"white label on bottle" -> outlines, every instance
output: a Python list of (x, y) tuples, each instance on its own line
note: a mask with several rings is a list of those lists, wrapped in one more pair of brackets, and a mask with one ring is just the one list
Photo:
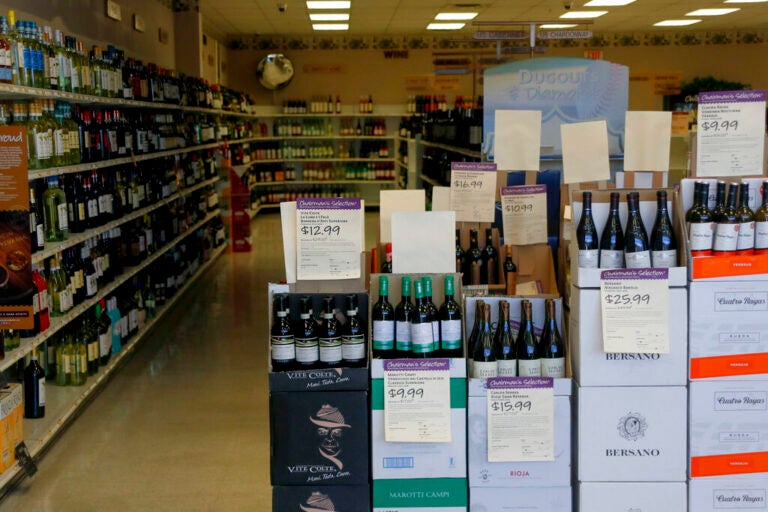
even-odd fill
[(755, 222), (755, 249), (768, 249), (768, 221), (763, 221), (761, 222)]
[(64, 155), (66, 150), (64, 138), (64, 134), (62, 129), (58, 129), (54, 131), (54, 149), (56, 156), (60, 156)]
[(86, 287), (86, 294), (89, 298), (93, 296), (98, 292), (97, 283), (97, 277), (95, 273), (90, 275), (86, 275), (85, 281)]
[(755, 229), (755, 222), (741, 223), (739, 229), (737, 240), (737, 250), (746, 250), (753, 249), (755, 240), (754, 241)]
[(120, 323), (120, 334), (122, 339), (125, 339), (128, 335), (128, 317), (126, 316), (121, 316)]
[(48, 293), (46, 289), (42, 290), (39, 295), (40, 299), (40, 310), (43, 311), (49, 308), (49, 298)]
[(396, 349), (399, 351), (411, 351), (411, 326), (410, 322), (402, 321), (396, 321)]
[(138, 313), (136, 309), (132, 309), (129, 313), (128, 318), (128, 328), (132, 331), (138, 328)]
[(294, 338), (291, 334), (290, 336), (271, 336), (271, 359), (275, 361), (285, 362), (294, 360), (296, 358), (295, 343)]
[(90, 218), (94, 218), (98, 217), (99, 212), (98, 201), (97, 199), (89, 199), (87, 202), (88, 211), (88, 215)]
[(498, 372), (498, 377), (517, 377), (517, 360), (497, 360)]
[(36, 315), (39, 313), (40, 309), (40, 294), (36, 292), (33, 296), (33, 314)]
[(600, 250), (600, 259), (599, 268), (603, 269), (607, 269), (624, 268), (624, 252), (620, 250)]
[(317, 338), (295, 338), (295, 355), (296, 361), (303, 363), (314, 363), (318, 361), (319, 355)]
[(112, 344), (111, 341), (111, 337), (109, 332), (99, 335), (99, 346), (100, 356), (104, 357), (110, 354)]
[(432, 329), (432, 335), (434, 350), (439, 350), (440, 346), (439, 347), (440, 341), (440, 320), (436, 320), (431, 323)]
[(42, 224), (38, 224), (36, 228), (37, 245), (42, 249), (45, 245), (45, 238), (44, 225)]
[(541, 363), (539, 359), (535, 360), (517, 360), (518, 364), (519, 374), (520, 377), (534, 377), (541, 376)]
[(714, 251), (725, 252), (731, 252), (736, 251), (738, 243), (739, 224), (717, 224), (715, 230), (714, 247)]
[(39, 379), (38, 384), (38, 405), (42, 407), (46, 405), (45, 388), (45, 384), (46, 380), (44, 376)]
[(710, 223), (693, 223), (689, 224), (689, 242), (691, 251), (709, 251), (712, 249), (714, 230), (714, 223), (708, 222)]
[(461, 320), (441, 320), (440, 325), (441, 325), (442, 349), (449, 350), (460, 349), (462, 340), (461, 331)]
[(365, 341), (364, 337), (361, 333), (360, 335), (350, 335), (342, 337), (342, 358), (345, 360), (362, 360), (366, 358), (365, 349)]
[(377, 350), (391, 350), (394, 348), (395, 332), (395, 322), (390, 320), (390, 321), (373, 320), (373, 348)]
[(489, 362), (473, 361), (472, 365), (473, 375), (474, 378), (490, 378), (498, 376), (498, 369), (497, 362)]
[(68, 230), (68, 214), (67, 203), (61, 203), (57, 205), (58, 222), (60, 230)]
[(433, 342), (432, 327), (432, 323), (416, 323), (411, 325), (411, 352), (420, 354), (432, 352), (434, 347)]
[(95, 343), (89, 343), (87, 346), (87, 356), (89, 361), (91, 361), (95, 360), (99, 358), (99, 347), (98, 343), (93, 342)]
[(565, 358), (541, 358), (541, 376), (545, 377), (560, 378), (565, 378)]
[(652, 265), (655, 268), (669, 268), (677, 266), (677, 250), (667, 250), (665, 251), (651, 251), (651, 255)]
[(626, 268), (632, 269), (635, 268), (651, 268), (651, 262), (650, 251), (646, 251), (634, 252), (626, 252), (625, 254)]
[(319, 338), (319, 355), (322, 362), (329, 364), (333, 364), (340, 363), (342, 359), (342, 346), (340, 337), (334, 338)]
[(598, 268), (598, 264), (599, 250), (596, 249), (592, 250), (578, 250), (578, 261), (579, 267), (584, 268)]

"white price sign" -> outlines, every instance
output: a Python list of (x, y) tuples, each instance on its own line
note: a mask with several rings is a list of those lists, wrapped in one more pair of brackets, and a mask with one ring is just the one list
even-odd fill
[(363, 215), (361, 199), (329, 198), (299, 198), (297, 204), (297, 280), (349, 279), (359, 278), (361, 274), (360, 257), (363, 245), (362, 237)]
[(393, 359), (384, 361), (384, 398), (385, 442), (451, 442), (450, 372), (449, 359)]
[(668, 269), (654, 268), (652, 269), (614, 269), (601, 272), (601, 300), (603, 347), (605, 353), (669, 353), (670, 342)]
[(495, 217), (495, 206), (497, 175), (495, 163), (466, 162), (451, 162), (451, 179), (450, 190), (451, 210), (456, 211), (456, 222), (493, 222)]
[(488, 450), (487, 457), (489, 462), (554, 461), (554, 406), (553, 379), (548, 377), (498, 377), (487, 379), (487, 408)]
[(546, 185), (534, 185), (530, 186), (514, 186), (501, 188), (502, 213), (504, 237), (505, 244), (514, 245), (529, 245), (541, 243), (547, 243), (547, 236)]
[(748, 91), (724, 91), (699, 93), (697, 122), (697, 176), (730, 176), (763, 175), (765, 135), (766, 90), (750, 90)]

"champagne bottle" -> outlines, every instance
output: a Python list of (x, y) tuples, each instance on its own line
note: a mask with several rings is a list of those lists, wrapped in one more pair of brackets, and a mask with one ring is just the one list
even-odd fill
[(327, 368), (334, 368), (340, 366), (342, 362), (342, 345), (339, 321), (335, 318), (335, 313), (334, 298), (330, 296), (323, 298), (322, 321), (321, 327), (319, 333), (319, 356), (321, 366)]
[(539, 341), (539, 345), (541, 350), (541, 375), (545, 377), (561, 378), (565, 378), (566, 374), (565, 369), (565, 358), (566, 348), (558, 330), (556, 320), (556, 302), (552, 299), (546, 299), (545, 304), (545, 319), (544, 328)]
[(727, 203), (719, 215), (715, 220), (716, 224), (713, 250), (714, 256), (728, 256), (736, 254), (738, 242), (738, 235), (740, 224), (736, 203), (738, 183), (731, 183), (728, 190)]
[(270, 337), (270, 354), (273, 372), (287, 371), (293, 369), (296, 359), (294, 334), (288, 318), (288, 295), (280, 294), (274, 297), (273, 302), (273, 308), (274, 314)]
[(372, 321), (373, 325), (372, 332), (373, 339), (372, 344), (373, 357), (378, 358), (386, 359), (394, 357), (395, 349), (395, 312), (388, 300), (388, 276), (379, 276), (379, 299), (372, 309)]
[(423, 282), (420, 280), (414, 280), (415, 296), (415, 309), (411, 318), (411, 357), (418, 358), (427, 358), (432, 356), (434, 352), (434, 343), (432, 331), (432, 312), (425, 300), (424, 295)]
[(444, 278), (445, 297), (444, 301), (439, 310), (440, 330), (440, 357), (458, 358), (463, 357), (462, 344), (462, 319), (460, 305), (455, 301), (454, 294), (454, 277), (449, 275)]
[[(460, 234), (460, 230), (456, 228), (455, 234), (456, 256), (456, 273), (461, 273), (464, 271), (465, 261), (465, 252), (461, 245)], [(463, 284), (468, 284), (468, 281), (463, 280)]]
[(712, 212), (708, 209), (709, 184), (705, 182), (696, 183), (695, 190), (694, 204), (686, 214), (686, 218), (691, 256), (694, 257), (711, 255), (712, 251), (714, 231), (714, 225)]
[(516, 293), (517, 277), (518, 269), (512, 258), (512, 246), (505, 246), (506, 256), (503, 266), (506, 285), (506, 291), (507, 295), (515, 295)]
[(768, 181), (764, 181), (762, 185), (762, 204), (755, 213), (755, 254), (768, 254)]
[(317, 325), (312, 315), (311, 297), (305, 296), (300, 298), (300, 317), (295, 330), (295, 349), (297, 366), (304, 369), (309, 369), (317, 367), (319, 363), (319, 354), (317, 330)]
[(617, 192), (610, 192), (610, 204), (609, 215), (601, 236), (600, 245), (599, 268), (609, 269), (620, 268), (624, 268), (624, 235), (619, 215), (619, 202), (620, 194)]
[(647, 268), (651, 267), (651, 260), (647, 233), (640, 214), (639, 207), (639, 194), (636, 192), (631, 192), (627, 194), (628, 213), (628, 218), (625, 236), (625, 260), (627, 268)]
[(498, 250), (493, 246), (492, 228), (486, 228), (486, 239), (485, 246), (482, 251), (481, 283), (491, 285), (498, 283)]
[(30, 361), (24, 371), (23, 391), (24, 399), (24, 417), (30, 419), (43, 418), (45, 415), (45, 373), (38, 361), (38, 355), (37, 348), (33, 348)]
[(749, 184), (743, 181), (740, 186), (740, 195), (738, 211), (739, 222), (740, 220), (737, 242), (737, 252), (741, 254), (750, 254), (754, 252), (755, 224), (755, 217), (754, 213), (749, 206)]
[(430, 311), (432, 322), (433, 351), (436, 354), (440, 349), (440, 341), (441, 337), (440, 332), (440, 321), (439, 312), (433, 301), (433, 295), (432, 278), (428, 276), (424, 276), (422, 280), (424, 292), (424, 300)]
[(474, 285), (478, 285), (482, 284), (482, 280), (483, 270), (482, 271), (483, 261), (482, 252), (479, 248), (478, 243), (478, 234), (477, 230), (470, 230), (470, 246), (465, 255), (464, 281), (468, 284)]
[(366, 366), (367, 353), (365, 339), (366, 328), (358, 316), (358, 297), (354, 294), (345, 296), (347, 321), (342, 328), (342, 359), (344, 367), (354, 367), (358, 368)]
[(516, 354), (518, 362), (518, 375), (522, 377), (533, 377), (541, 375), (540, 351), (539, 344), (534, 331), (532, 316), (532, 303), (526, 299), (521, 302), (521, 315), (520, 328), (516, 342)]
[(411, 319), (415, 312), (415, 308), (411, 300), (411, 278), (405, 275), (401, 280), (402, 294), (401, 302), (396, 305), (395, 312), (396, 331), (395, 334), (395, 357), (410, 357), (411, 349)]
[(599, 258), (599, 253), (598, 236), (594, 221), (592, 214), (592, 193), (584, 190), (582, 202), (583, 207), (580, 219), (577, 227), (578, 261), (579, 267), (586, 268), (598, 268)]
[(676, 239), (669, 216), (667, 206), (667, 192), (660, 189), (657, 193), (657, 214), (651, 234), (650, 245), (652, 266), (656, 268), (668, 268), (677, 266), (677, 243)]
[(479, 325), (478, 336), (473, 349), (472, 376), (475, 378), (489, 378), (498, 376), (498, 367), (494, 347), (494, 342), (491, 324), (490, 312), (491, 308), (490, 304), (483, 304), (482, 309), (482, 317)]
[(515, 349), (515, 343), (510, 324), (510, 311), (509, 302), (503, 300), (499, 302), (499, 316), (497, 328), (494, 341), (494, 346), (496, 351), (496, 355), (498, 371), (498, 376), (503, 377), (513, 377), (517, 376), (517, 363)]

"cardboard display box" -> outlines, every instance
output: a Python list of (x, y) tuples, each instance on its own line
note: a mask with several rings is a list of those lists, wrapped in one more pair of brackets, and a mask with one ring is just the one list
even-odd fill
[(689, 511), (694, 512), (719, 512), (723, 510), (768, 510), (768, 477), (764, 473), (761, 478), (700, 478), (690, 481), (688, 485), (689, 499)]
[(356, 511), (370, 511), (370, 488), (367, 484), (359, 486), (279, 486), (273, 487), (273, 493), (272, 512), (329, 511), (351, 512)]
[(574, 376), (581, 386), (681, 386), (687, 385), (688, 339), (688, 304), (687, 290), (683, 288), (669, 288), (669, 320), (670, 353), (666, 354), (604, 353), (602, 335), (601, 293), (599, 289), (584, 289), (573, 286), (571, 290), (569, 327), (572, 369)]
[[(683, 512), (687, 510), (687, 488), (684, 482), (664, 483), (660, 482), (644, 483), (633, 482), (631, 483), (579, 483), (577, 492), (578, 496), (579, 510), (586, 512), (648, 511), (653, 512)], [(700, 512), (700, 510), (692, 507), (691, 511)]]
[(366, 391), (332, 391), (305, 393), (292, 392), (272, 393), (270, 397), (271, 473), (271, 485), (367, 485), (369, 481), (369, 448), (368, 395)]
[(23, 394), (22, 385), (18, 383), (9, 383), (7, 387), (0, 391), (0, 473), (6, 470), (14, 465), (16, 461), (15, 450), (16, 445), (23, 441), (23, 419), (24, 415), (23, 406)]
[(692, 382), (690, 386), (690, 431), (689, 435), (690, 455), (690, 478), (725, 476), (764, 476), (768, 469), (768, 381), (716, 381), (712, 382)]
[(578, 387), (577, 399), (578, 423), (577, 437), (578, 449), (578, 480), (582, 482), (609, 482), (684, 481), (686, 477), (687, 444), (686, 411), (687, 395), (685, 387)]
[(467, 482), (465, 478), (418, 478), (414, 479), (392, 479), (374, 480), (372, 484), (373, 490), (373, 512), (466, 512), (468, 501)]
[[(572, 508), (572, 487), (565, 486), (563, 487), (537, 487), (508, 489), (510, 488), (470, 488), (470, 512), (570, 512)], [(581, 509), (586, 512), (590, 509)]]

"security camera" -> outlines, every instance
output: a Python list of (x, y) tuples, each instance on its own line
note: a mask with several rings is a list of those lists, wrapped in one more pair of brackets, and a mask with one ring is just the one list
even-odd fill
[(566, 10), (570, 10), (572, 7), (574, 2), (567, 0), (565, 1), (564, 2), (564, 7)]
[(287, 10), (288, 4), (283, 2), (284, 3), (278, 3), (277, 6), (279, 12), (281, 13), (285, 13)]

